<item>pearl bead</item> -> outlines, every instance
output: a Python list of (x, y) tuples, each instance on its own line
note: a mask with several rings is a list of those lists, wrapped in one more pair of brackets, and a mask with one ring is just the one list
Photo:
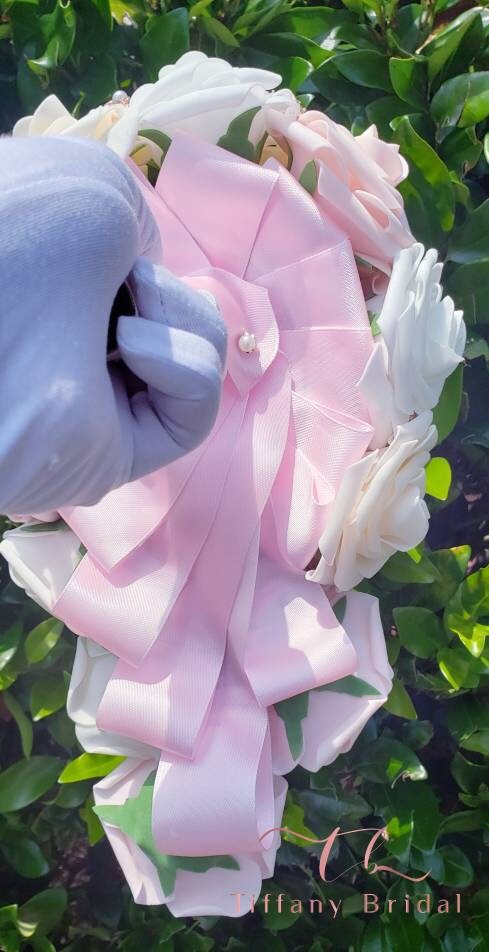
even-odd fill
[(124, 105), (129, 104), (130, 98), (124, 90), (117, 90), (112, 94), (111, 101), (114, 104), (120, 104)]
[(254, 334), (248, 331), (244, 331), (241, 335), (238, 340), (238, 346), (240, 350), (244, 353), (249, 354), (256, 350), (257, 344), (256, 338)]

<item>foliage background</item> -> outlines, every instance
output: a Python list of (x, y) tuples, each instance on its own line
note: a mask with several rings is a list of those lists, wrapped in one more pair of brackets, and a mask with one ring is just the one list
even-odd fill
[(235, 62), (277, 68), (289, 87), (358, 133), (375, 121), (383, 138), (398, 142), (412, 169), (402, 188), (412, 229), (423, 243), (436, 246), (445, 260), (444, 285), (465, 312), (469, 333), (465, 368), (449, 378), (437, 417), (442, 441), (427, 473), (433, 522), (424, 550), (395, 556), (367, 588), (380, 596), (388, 650), (398, 676), (386, 708), (370, 723), (352, 752), (315, 775), (293, 771), (285, 823), (324, 836), (334, 827), (388, 826), (390, 863), (407, 872), (431, 870), (427, 888), (439, 899), (462, 893), (462, 913), (362, 916), (362, 891), (373, 891), (388, 897), (405, 896), (405, 884), (386, 874), (369, 877), (358, 865), (345, 876), (340, 873), (361, 860), (366, 838), (350, 837), (334, 857), (335, 886), (326, 886), (317, 876), (317, 850), (289, 839), (281, 848), (271, 890), (301, 897), (344, 898), (339, 918), (259, 914), (240, 919), (173, 920), (167, 911), (135, 907), (91, 808), (91, 783), (114, 765), (110, 758), (81, 756), (63, 706), (75, 638), (33, 606), (9, 580), (5, 564), (0, 570), (0, 950), (50, 952), (54, 949), (199, 952), (336, 950), (452, 952), (489, 949), (489, 670), (489, 588), (487, 500), (489, 480), (488, 368), (489, 288), (489, 10), (468, 0), (423, 0), (422, 4), (391, 0), (332, 0), (330, 5), (277, 0), (198, 0), (194, 3), (131, 0), (0, 0), (0, 132), (53, 91), (77, 114), (105, 100), (116, 89), (155, 79), (159, 68), (192, 46)]

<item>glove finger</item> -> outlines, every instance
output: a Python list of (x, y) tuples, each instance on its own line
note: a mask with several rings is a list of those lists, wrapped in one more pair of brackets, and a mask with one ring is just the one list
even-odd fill
[(211, 343), (217, 351), (220, 357), (222, 369), (225, 365), (227, 341), (226, 327), (212, 296), (189, 287), (161, 265), (155, 265), (145, 258), (139, 258), (131, 273), (129, 281), (137, 306), (138, 312), (149, 321), (183, 330)]
[(198, 446), (211, 430), (218, 412), (221, 389), (221, 362), (219, 354), (212, 343), (186, 331), (138, 318), (121, 317), (118, 326), (118, 344), (122, 358), (129, 369), (147, 385), (147, 389), (122, 400), (120, 394), (117, 403), (120, 413), (126, 414), (129, 407), (133, 446), (133, 464), (130, 478), (135, 479), (164, 466)]

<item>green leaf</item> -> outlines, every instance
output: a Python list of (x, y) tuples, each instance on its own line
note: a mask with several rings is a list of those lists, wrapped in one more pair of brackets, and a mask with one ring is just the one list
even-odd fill
[(455, 699), (450, 703), (447, 715), (447, 725), (452, 733), (456, 736), (461, 743), (476, 732), (482, 730), (489, 730), (489, 707), (483, 699), (475, 696), (466, 695)]
[(464, 317), (467, 324), (484, 323), (489, 323), (489, 309), (487, 305), (489, 290), (489, 257), (461, 265), (450, 274), (446, 282), (445, 289), (455, 300), (457, 307), (461, 307), (464, 312)]
[(33, 740), (33, 729), (32, 724), (15, 696), (6, 690), (3, 695), (4, 702), (7, 709), (15, 721), (18, 728), (21, 740), (22, 750), (25, 757), (28, 758), (32, 752)]
[(454, 173), (457, 181), (453, 182), (458, 193), (457, 200), (462, 204), (466, 204), (466, 200), (460, 191), (460, 179), (466, 176), (469, 171), (476, 166), (480, 158), (483, 147), (473, 129), (454, 128), (444, 137), (440, 147), (440, 154), (450, 171)]
[(154, 774), (146, 780), (137, 796), (126, 800), (123, 805), (102, 805), (94, 807), (94, 813), (104, 822), (117, 827), (129, 836), (144, 852), (156, 868), (165, 895), (169, 896), (174, 890), (176, 874), (179, 868), (196, 872), (204, 872), (211, 868), (239, 869), (239, 865), (233, 857), (225, 855), (192, 857), (184, 856), (168, 856), (160, 853), (154, 843), (152, 831), (152, 810)]
[(296, 7), (278, 17), (273, 23), (274, 32), (285, 32), (308, 38), (321, 43), (328, 34), (340, 24), (351, 20), (351, 16), (347, 12), (329, 7), (314, 6), (305, 8)]
[(40, 798), (51, 788), (56, 781), (60, 770), (61, 762), (59, 758), (51, 756), (35, 756), (18, 761), (0, 773), (0, 813), (6, 813), (19, 810)]
[(269, 66), (272, 70), (280, 74), (282, 78), (282, 85), (290, 89), (294, 92), (298, 92), (312, 72), (312, 66), (308, 59), (297, 56), (290, 56), (274, 58), (270, 61)]
[(437, 32), (433, 39), (423, 48), (423, 53), (428, 60), (428, 72), (430, 81), (439, 74), (444, 67), (451, 61), (469, 29), (479, 17), (481, 8), (477, 7), (464, 12), (453, 20), (444, 28)]
[(471, 72), (447, 80), (440, 88), (433, 98), (431, 105), (431, 115), (441, 128), (457, 125), (464, 127), (473, 126), (487, 118), (489, 114), (489, 81), (487, 72)]
[(21, 524), (16, 528), (23, 533), (34, 534), (36, 535), (42, 533), (59, 531), (66, 527), (66, 523), (61, 519), (49, 522), (40, 522)]
[(426, 779), (427, 775), (426, 769), (417, 756), (409, 747), (397, 740), (386, 737), (382, 737), (372, 745), (366, 747), (364, 751), (360, 754), (359, 761), (356, 765), (360, 773), (369, 780), (380, 783), (387, 783), (392, 786), (400, 779), (406, 780), (419, 781)]
[(202, 18), (201, 23), (203, 28), (207, 34), (225, 45), (229, 47), (239, 48), (240, 44), (231, 31), (222, 21), (210, 16)]
[(306, 164), (299, 178), (300, 183), (306, 191), (307, 191), (312, 195), (316, 192), (318, 177), (318, 172), (316, 163), (312, 160)]
[(441, 620), (432, 612), (422, 607), (397, 607), (393, 611), (394, 620), (399, 636), (402, 645), (416, 657), (427, 659), (433, 656), (440, 647), (446, 644), (446, 637)]
[(75, 86), (76, 94), (83, 100), (83, 109), (95, 107), (109, 99), (114, 91), (118, 86), (116, 63), (112, 56), (105, 52), (99, 52), (95, 58), (89, 60), (86, 68), (81, 74)]
[(449, 259), (460, 264), (466, 264), (489, 258), (489, 198), (468, 215), (462, 228), (455, 231), (451, 239), (448, 254)]
[(448, 549), (442, 549), (431, 553), (431, 560), (438, 571), (439, 577), (436, 582), (418, 589), (414, 602), (435, 612), (445, 607), (447, 603), (463, 580), (471, 554), (470, 546), (459, 546)]
[(444, 501), (448, 498), (451, 484), (452, 476), (451, 468), (448, 460), (442, 457), (432, 457), (426, 467), (426, 493), (435, 498)]
[(189, 49), (189, 29), (188, 12), (183, 6), (166, 13), (149, 17), (146, 22), (146, 31), (140, 42), (143, 63), (150, 81), (155, 81), (160, 68), (175, 61)]
[[(396, 952), (414, 952), (412, 950), (424, 948), (423, 935), (423, 930), (420, 924), (413, 918), (397, 916), (394, 918), (388, 918), (385, 924), (385, 939), (387, 949), (391, 949)], [(425, 889), (425, 893), (429, 890)]]
[(436, 567), (427, 555), (423, 553), (421, 559), (417, 562), (412, 559), (408, 553), (397, 552), (388, 561), (381, 570), (381, 575), (390, 581), (399, 582), (406, 584), (410, 583), (427, 584), (440, 581), (440, 575)]
[(96, 754), (84, 753), (66, 765), (59, 776), (58, 781), (61, 784), (72, 783), (88, 779), (104, 777), (117, 767), (121, 763), (125, 760), (126, 757), (101, 754)]
[(63, 64), (70, 54), (75, 37), (76, 27), (76, 15), (70, 0), (56, 0), (54, 10), (50, 13), (40, 17), (39, 22), (40, 31), (45, 44), (44, 52), (37, 58), (28, 60), (30, 68), (34, 70), (51, 70)]
[(49, 871), (49, 865), (39, 846), (35, 841), (23, 836), (16, 834), (10, 841), (2, 842), (0, 848), (6, 860), (19, 875), (26, 878), (38, 878), (46, 875)]
[(479, 680), (479, 673), (471, 657), (460, 645), (453, 647), (445, 647), (438, 652), (437, 659), (440, 670), (445, 678), (454, 689), (458, 690), (462, 688), (472, 688), (477, 687)]
[(19, 931), (23, 937), (28, 938), (34, 935), (39, 936), (46, 935), (56, 927), (62, 918), (67, 907), (68, 897), (66, 890), (60, 887), (54, 887), (39, 893), (18, 909), (18, 923)]
[(426, 207), (430, 210), (430, 214), (435, 214), (443, 232), (449, 232), (454, 224), (455, 201), (453, 186), (448, 169), (434, 150), (414, 129), (409, 118), (405, 116), (393, 120), (394, 136), (396, 142), (400, 145), (401, 151), (410, 164), (410, 180), (426, 203)]
[(347, 605), (347, 600), (345, 595), (337, 600), (332, 607), (333, 608), (333, 612), (337, 620), (340, 625), (342, 624), (344, 619)]
[(466, 888), (472, 884), (474, 877), (474, 873), (472, 865), (467, 857), (460, 848), (451, 844), (440, 848), (439, 853), (443, 860), (444, 866), (444, 873), (441, 882), (445, 885), (455, 888)]
[(22, 635), (22, 626), (17, 622), (0, 635), (0, 672), (6, 667), (14, 657), (17, 651)]
[(484, 648), (485, 640), (489, 632), (489, 566), (486, 566), (465, 579), (450, 600), (445, 611), (444, 620), (447, 630), (455, 633), (473, 656), (479, 657)]
[(171, 138), (160, 130), (152, 129), (142, 129), (144, 130), (139, 130), (138, 135), (146, 138), (154, 143), (162, 150), (163, 156), (165, 156), (172, 142)]
[(58, 642), (63, 628), (63, 623), (52, 618), (50, 618), (35, 627), (27, 636), (24, 647), (26, 656), (29, 664), (39, 663), (45, 659)]
[(352, 83), (370, 88), (381, 89), (391, 92), (392, 88), (389, 73), (388, 59), (384, 54), (373, 50), (354, 50), (335, 55), (333, 62), (338, 71)]
[(0, 940), (2, 943), (2, 952), (19, 952), (21, 946), (21, 942), (18, 931), (17, 924), (17, 913), (18, 909), (17, 905), (7, 905), (0, 908)]
[[(288, 792), (286, 802), (280, 826), (289, 830), (290, 832), (282, 834), (284, 839), (298, 846), (303, 849), (307, 849), (311, 844), (305, 839), (301, 839), (300, 836), (312, 839), (317, 839), (316, 835), (304, 824), (304, 808), (295, 802), (290, 791)], [(296, 836), (293, 834), (301, 834)]]
[(302, 720), (307, 716), (309, 703), (309, 693), (305, 692), (283, 700), (274, 705), (277, 715), (283, 720), (291, 755), (295, 759), (300, 755), (303, 745)]
[(419, 779), (414, 789), (411, 783), (398, 783), (393, 787), (378, 784), (372, 791), (372, 797), (375, 810), (386, 822), (389, 835), (389, 848), (393, 854), (408, 864), (411, 845), (424, 852), (433, 852), (439, 835), (440, 817), (438, 801), (432, 789), (426, 781)]
[(484, 756), (489, 756), (489, 729), (484, 731), (476, 731), (468, 738), (460, 742), (463, 748), (472, 752), (480, 753)]
[(370, 697), (381, 696), (381, 692), (368, 682), (356, 676), (351, 675), (321, 686), (315, 690), (322, 691), (328, 691), (336, 693), (346, 694), (353, 697)]
[(470, 761), (457, 751), (452, 761), (451, 768), (452, 775), (463, 792), (470, 794), (476, 794), (483, 784), (486, 788), (489, 784), (489, 764), (477, 764)]
[(402, 731), (403, 742), (414, 750), (421, 749), (427, 745), (432, 740), (434, 733), (434, 726), (431, 721), (419, 721), (411, 722), (403, 726)]
[(61, 675), (49, 674), (42, 674), (32, 685), (30, 697), (30, 708), (33, 721), (38, 721), (49, 716), (64, 706), (66, 702), (67, 688), (65, 683)]
[(105, 837), (105, 832), (99, 818), (94, 811), (94, 803), (93, 794), (90, 793), (85, 802), (79, 811), (80, 818), (82, 819), (86, 827), (89, 845), (94, 846)]
[(398, 678), (394, 678), (392, 688), (384, 708), (391, 714), (411, 720), (417, 719), (417, 713), (407, 691)]
[(218, 146), (244, 158), (254, 161), (256, 157), (255, 152), (255, 148), (248, 138), (250, 130), (254, 117), (259, 111), (259, 107), (255, 107), (247, 110), (235, 118), (230, 124), (226, 132), (218, 141)]
[[(276, 890), (271, 892), (271, 898), (268, 912), (265, 912), (264, 907), (260, 905), (259, 911), (263, 921), (263, 928), (273, 933), (276, 933), (287, 929), (297, 922), (298, 916), (297, 912), (291, 911), (291, 903), (293, 900), (286, 894), (284, 894), (284, 903), (280, 912), (277, 907), (277, 899), (278, 891)], [(273, 952), (273, 947), (269, 941), (265, 947)]]
[(461, 363), (446, 380), (438, 403), (433, 412), (433, 422), (437, 428), (438, 434), (438, 443), (442, 443), (453, 430), (457, 422), (459, 416), (462, 393), (463, 375), (463, 366)]
[(357, 85), (346, 79), (336, 64), (337, 57), (335, 54), (311, 74), (309, 81), (325, 98), (329, 102), (334, 102), (342, 106), (355, 107), (366, 105), (377, 98), (376, 91), (368, 87)]
[(426, 99), (427, 73), (425, 60), (418, 57), (413, 56), (405, 58), (389, 57), (389, 70), (392, 86), (395, 92), (400, 99), (417, 108), (425, 109)]

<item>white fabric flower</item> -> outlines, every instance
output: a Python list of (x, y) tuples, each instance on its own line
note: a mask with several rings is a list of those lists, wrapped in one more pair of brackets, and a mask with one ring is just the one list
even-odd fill
[(50, 95), (40, 103), (33, 115), (21, 118), (14, 127), (12, 134), (16, 136), (72, 136), (107, 141), (111, 128), (121, 120), (127, 109), (125, 105), (108, 103), (93, 109), (85, 116), (78, 120), (72, 115), (55, 95)]
[(193, 51), (183, 55), (176, 63), (161, 68), (157, 82), (143, 85), (133, 94), (128, 105), (110, 103), (92, 110), (80, 120), (75, 120), (55, 96), (48, 97), (38, 108), (33, 116), (21, 119), (14, 128), (13, 135), (65, 135), (86, 136), (103, 141), (122, 158), (128, 157), (135, 145), (140, 144), (136, 133), (143, 129), (155, 129), (164, 132), (171, 137), (175, 131), (186, 131), (207, 142), (216, 143), (236, 117), (251, 108), (264, 106), (270, 91), (281, 83), (279, 74), (259, 69), (233, 67), (226, 61), (216, 58), (208, 58), (204, 53)]
[(378, 313), (376, 324), (381, 333), (376, 339), (376, 345), (359, 384), (359, 389), (366, 402), (375, 434), (371, 447), (380, 447), (389, 442), (396, 426), (408, 421), (413, 414), (433, 409), (438, 403), (446, 379), (462, 360), (466, 341), (466, 331), (462, 311), (455, 310), (452, 299), (447, 296), (443, 298), (440, 283), (442, 264), (437, 261), (436, 249), (425, 250), (422, 244), (416, 243), (396, 254), (392, 274), (385, 295), (369, 303), (370, 309), (375, 304)]
[(96, 723), (96, 714), (109, 680), (117, 663), (116, 657), (89, 639), (78, 637), (76, 651), (67, 699), (67, 714), (74, 722), (77, 739), (86, 752), (119, 755), (138, 758), (142, 760), (159, 758), (159, 751), (140, 742), (116, 733), (100, 730)]
[(372, 577), (396, 551), (407, 551), (416, 546), (426, 536), (429, 519), (428, 510), (423, 498), (425, 491), (425, 468), (436, 439), (436, 427), (432, 425), (432, 414), (428, 411), (397, 428), (392, 443), (383, 450), (375, 450), (347, 469), (333, 506), (327, 527), (319, 543), (321, 558), (316, 569), (308, 573), (308, 579), (325, 584), (334, 584), (338, 590), (348, 591), (363, 579)]
[(82, 557), (79, 539), (63, 522), (51, 529), (46, 529), (46, 523), (29, 523), (5, 533), (0, 544), (0, 553), (8, 561), (10, 575), (13, 582), (25, 590), (26, 594), (47, 611), (51, 611)]

